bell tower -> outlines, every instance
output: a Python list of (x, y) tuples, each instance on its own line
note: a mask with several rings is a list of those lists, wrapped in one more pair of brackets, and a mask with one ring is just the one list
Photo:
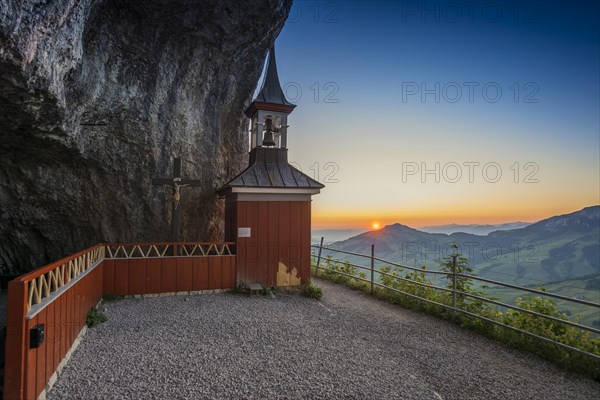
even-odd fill
[(285, 96), (281, 87), (277, 71), (274, 46), (270, 48), (267, 68), (264, 82), (260, 92), (247, 109), (244, 114), (249, 118), (251, 143), (251, 150), (257, 147), (266, 147), (287, 149), (287, 117), (293, 111), (296, 106), (288, 101)]
[(259, 93), (244, 113), (249, 119), (250, 144), (249, 165), (246, 169), (216, 191), (220, 197), (225, 198), (225, 241), (236, 241), (236, 285), (243, 287), (276, 287), (304, 285), (310, 282), (311, 198), (325, 186), (288, 164), (288, 115), (297, 107), (286, 99), (278, 79), (274, 47), (269, 50), (265, 79)]

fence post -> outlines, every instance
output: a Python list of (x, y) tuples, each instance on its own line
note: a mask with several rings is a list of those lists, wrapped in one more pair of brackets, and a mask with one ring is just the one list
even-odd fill
[(317, 260), (315, 275), (316, 276), (318, 277), (318, 272), (320, 264), (322, 251), (323, 245), (324, 237), (321, 237), (320, 243)]
[(26, 323), (28, 286), (26, 282), (15, 280), (8, 282), (8, 289), (6, 319), (6, 342), (4, 378), (4, 399), (23, 399), (25, 394), (24, 390), (26, 383), (26, 352), (28, 347), (26, 327)]
[(375, 246), (373, 243), (371, 246), (371, 284), (370, 291), (372, 295), (374, 292), (374, 264), (375, 250)]
[(453, 253), (452, 258), (452, 306), (453, 308), (452, 313), (452, 317), (453, 321), (456, 315), (456, 311), (453, 309), (456, 308), (456, 297), (457, 275), (456, 277), (457, 269), (457, 255)]

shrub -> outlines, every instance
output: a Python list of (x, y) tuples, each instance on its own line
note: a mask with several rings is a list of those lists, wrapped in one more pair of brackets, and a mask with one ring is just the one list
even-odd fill
[(265, 287), (260, 290), (260, 294), (264, 296), (270, 296), (275, 294), (277, 290), (276, 287)]
[[(509, 310), (503, 315), (502, 322), (510, 326), (580, 349), (600, 356), (600, 339), (592, 337), (591, 333), (573, 326), (550, 320), (534, 315), (516, 310)], [(596, 379), (600, 379), (600, 364), (591, 360), (590, 358), (573, 352), (569, 352), (557, 346), (529, 337), (510, 332), (504, 334), (500, 338), (518, 347), (555, 361), (564, 367), (572, 370), (588, 374)], [(557, 310), (555, 300), (548, 298), (543, 298), (539, 296), (525, 296), (517, 298), (516, 305), (521, 308), (567, 321), (570, 321), (567, 315)]]
[(322, 288), (315, 286), (311, 283), (310, 283), (305, 287), (304, 291), (304, 295), (309, 298), (313, 298), (314, 299), (319, 300), (321, 299), (323, 294), (322, 289)]
[(107, 321), (107, 316), (96, 308), (94, 307), (88, 312), (87, 316), (86, 323), (88, 327), (92, 327), (104, 322)]

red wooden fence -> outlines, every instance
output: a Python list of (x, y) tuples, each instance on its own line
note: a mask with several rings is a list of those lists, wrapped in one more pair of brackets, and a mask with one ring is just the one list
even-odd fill
[[(7, 310), (7, 327), (5, 361), (4, 392), (4, 399), (36, 399), (42, 391), (71, 347), (85, 324), (87, 311), (99, 301), (102, 295), (102, 280), (101, 265), (103, 253), (103, 246), (99, 245), (75, 254), (27, 274), (9, 282)], [(45, 329), (45, 339), (38, 348), (32, 349), (29, 345), (29, 331), (38, 324), (43, 324)]]
[(104, 276), (104, 294), (125, 295), (137, 295), (195, 291), (235, 288), (235, 257), (231, 256), (201, 257), (180, 257), (162, 258), (108, 259), (103, 262)]
[[(8, 292), (4, 390), (4, 400), (36, 399), (44, 390), (85, 326), (87, 313), (105, 294), (126, 295), (137, 295), (235, 288), (236, 262), (232, 243), (153, 243), (141, 244), (98, 245), (41, 268), (9, 282)], [(45, 339), (37, 349), (30, 348), (29, 333), (38, 323), (45, 326)]]

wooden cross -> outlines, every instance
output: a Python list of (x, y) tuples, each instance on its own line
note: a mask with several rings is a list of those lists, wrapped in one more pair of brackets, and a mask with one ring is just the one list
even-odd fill
[(181, 179), (182, 166), (180, 158), (174, 158), (173, 178), (156, 178), (152, 179), (152, 184), (156, 186), (167, 186), (172, 188), (172, 200), (173, 204), (172, 209), (172, 242), (179, 242), (180, 236), (180, 210), (179, 206), (180, 198), (180, 191), (181, 187), (201, 187), (201, 180)]

